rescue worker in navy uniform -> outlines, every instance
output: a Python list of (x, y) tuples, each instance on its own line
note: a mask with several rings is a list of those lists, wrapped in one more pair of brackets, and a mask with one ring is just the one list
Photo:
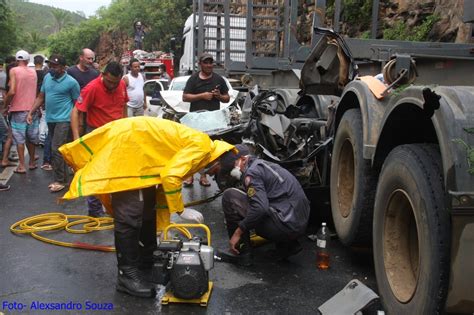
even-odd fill
[(221, 257), (222, 261), (248, 266), (252, 264), (252, 258), (249, 231), (254, 229), (256, 234), (270, 241), (276, 242), (276, 260), (283, 260), (300, 252), (302, 248), (297, 238), (304, 234), (308, 222), (310, 211), (310, 205), (299, 182), (289, 171), (276, 164), (249, 156), (245, 145), (235, 145), (239, 152), (235, 153), (230, 151), (226, 153), (218, 160), (219, 166), (208, 170), (209, 174), (214, 175), (218, 173), (231, 173), (232, 177), (239, 178), (245, 191), (235, 188), (229, 188), (224, 191), (222, 202), (229, 238), (230, 252), (221, 251), (216, 255)]

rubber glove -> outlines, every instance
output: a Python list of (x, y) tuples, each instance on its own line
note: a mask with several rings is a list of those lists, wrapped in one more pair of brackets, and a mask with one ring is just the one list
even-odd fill
[(203, 215), (199, 212), (193, 209), (189, 208), (184, 208), (183, 212), (179, 214), (182, 219), (198, 223), (203, 223), (204, 219)]

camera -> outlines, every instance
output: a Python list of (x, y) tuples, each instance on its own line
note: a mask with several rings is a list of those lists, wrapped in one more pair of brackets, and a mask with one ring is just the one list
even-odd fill
[(154, 282), (164, 285), (170, 284), (170, 289), (175, 297), (183, 299), (194, 299), (199, 298), (205, 294), (209, 289), (209, 270), (213, 268), (214, 264), (214, 249), (210, 246), (204, 245), (199, 238), (194, 238), (190, 241), (172, 240), (165, 240), (160, 242), (157, 249), (153, 254), (154, 263), (153, 264), (152, 275)]

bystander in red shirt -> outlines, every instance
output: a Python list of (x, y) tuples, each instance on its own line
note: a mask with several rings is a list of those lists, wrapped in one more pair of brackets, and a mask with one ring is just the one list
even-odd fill
[(87, 124), (91, 127), (96, 128), (118, 119), (123, 118), (124, 106), (129, 100), (125, 84), (122, 79), (115, 90), (109, 91), (105, 86), (103, 82), (103, 76), (99, 76), (99, 77), (90, 82), (81, 92), (80, 96), (75, 104), (78, 110), (82, 112), (87, 112)]

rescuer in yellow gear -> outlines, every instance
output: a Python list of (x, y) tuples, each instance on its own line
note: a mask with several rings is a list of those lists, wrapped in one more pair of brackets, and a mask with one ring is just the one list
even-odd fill
[(139, 267), (151, 268), (153, 251), (156, 247), (156, 230), (163, 230), (170, 222), (170, 213), (178, 213), (183, 218), (200, 223), (204, 219), (198, 211), (184, 208), (181, 191), (183, 179), (206, 167), (226, 152), (235, 149), (233, 145), (218, 140), (212, 141), (208, 135), (172, 121), (142, 116), (117, 120), (109, 123), (80, 138), (73, 142), (63, 145), (59, 150), (69, 165), (76, 171), (68, 191), (62, 198), (69, 199), (92, 195), (100, 197), (109, 212), (113, 212), (115, 224), (114, 232), (119, 272), (116, 289), (136, 296), (151, 297), (155, 295), (154, 288), (139, 276)]

